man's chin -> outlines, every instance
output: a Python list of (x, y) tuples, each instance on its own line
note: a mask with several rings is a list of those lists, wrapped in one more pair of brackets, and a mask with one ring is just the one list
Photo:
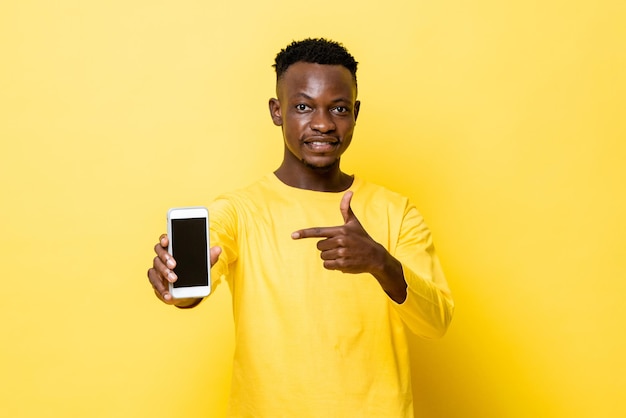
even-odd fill
[(304, 160), (302, 161), (306, 167), (319, 172), (324, 172), (329, 171), (335, 168), (339, 165), (339, 159), (332, 161), (319, 162), (315, 162)]

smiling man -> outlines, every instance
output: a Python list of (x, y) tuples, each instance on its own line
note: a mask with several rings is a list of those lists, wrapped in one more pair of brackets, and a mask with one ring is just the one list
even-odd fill
[[(223, 195), (211, 204), (212, 278), (227, 281), (232, 292), (236, 342), (229, 412), (230, 417), (413, 417), (411, 380), (406, 331), (428, 338), (442, 337), (452, 318), (453, 302), (428, 230), (416, 207), (405, 197), (340, 169), (340, 162), (352, 139), (361, 103), (357, 99), (356, 61), (341, 44), (323, 39), (308, 39), (288, 45), (276, 56), (277, 96), (268, 102), (272, 122), (283, 130), (284, 154), (280, 167), (247, 188)], [(168, 237), (163, 235), (155, 248), (156, 255), (148, 275), (155, 292), (163, 302), (185, 308), (196, 306), (201, 300), (171, 298), (167, 283), (176, 280), (174, 259), (167, 253)]]

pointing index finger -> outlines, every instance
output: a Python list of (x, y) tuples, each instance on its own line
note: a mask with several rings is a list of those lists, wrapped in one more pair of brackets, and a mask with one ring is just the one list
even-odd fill
[(293, 232), (290, 236), (294, 239), (309, 238), (313, 237), (324, 238), (332, 237), (336, 235), (340, 227), (314, 227)]

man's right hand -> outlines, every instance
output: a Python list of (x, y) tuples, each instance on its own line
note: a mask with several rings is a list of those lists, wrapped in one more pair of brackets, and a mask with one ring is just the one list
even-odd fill
[[(167, 251), (169, 240), (167, 235), (163, 234), (154, 248), (156, 255), (153, 261), (153, 267), (148, 270), (147, 275), (157, 297), (165, 303), (182, 307), (192, 306), (198, 303), (198, 299), (193, 298), (183, 299), (174, 299), (169, 292), (169, 283), (173, 283), (178, 279), (173, 270), (176, 265), (174, 258)], [(212, 267), (217, 261), (221, 252), (221, 248), (216, 246), (210, 249), (210, 257)]]

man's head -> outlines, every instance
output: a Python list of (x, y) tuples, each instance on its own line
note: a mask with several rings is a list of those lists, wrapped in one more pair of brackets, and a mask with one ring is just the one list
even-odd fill
[(356, 75), (358, 63), (345, 47), (339, 43), (322, 38), (310, 38), (300, 41), (295, 41), (279, 52), (276, 57), (274, 67), (276, 71), (277, 81), (281, 78), (289, 67), (295, 63), (300, 62), (329, 65), (339, 65), (344, 67), (349, 70), (356, 86), (357, 79)]
[(339, 170), (339, 159), (350, 144), (361, 103), (357, 99), (356, 72), (357, 63), (344, 47), (337, 43), (322, 39), (308, 39), (303, 41), (293, 43), (281, 51), (276, 58), (277, 86), (277, 97), (269, 101), (270, 114), (275, 125), (281, 126), (285, 143), (285, 156), (282, 167), (292, 175), (297, 176), (308, 170)]

